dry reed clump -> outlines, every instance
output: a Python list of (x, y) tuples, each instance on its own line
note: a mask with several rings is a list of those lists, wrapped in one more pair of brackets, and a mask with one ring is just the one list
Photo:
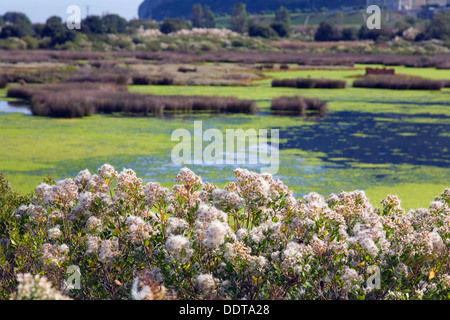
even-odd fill
[(125, 87), (110, 85), (112, 84), (100, 84), (93, 86), (89, 83), (76, 83), (71, 84), (58, 84), (36, 85), (26, 85), (18, 87), (14, 87), (8, 88), (7, 97), (16, 98), (27, 100), (30, 104), (33, 115), (70, 118), (87, 116), (92, 114), (94, 110), (94, 106), (93, 102), (102, 96), (106, 96), (117, 91), (126, 91)]
[(23, 99), (29, 101), (33, 115), (56, 117), (81, 117), (90, 115), (94, 113), (103, 113), (107, 114), (120, 113), (146, 116), (171, 112), (180, 112), (187, 113), (200, 111), (205, 112), (234, 113), (255, 113), (258, 109), (253, 101), (239, 99), (231, 97), (181, 96), (163, 96), (147, 95), (127, 92), (127, 87), (109, 84), (101, 84), (94, 86), (89, 83), (73, 83), (65, 84), (25, 86), (9, 88), (7, 93), (8, 97)]
[(391, 77), (393, 76), (385, 77), (376, 76), (370, 77), (371, 76), (356, 80), (353, 83), (353, 87), (366, 88), (386, 89), (403, 90), (441, 90), (444, 86), (444, 81), (425, 79), (407, 78)]
[(331, 88), (329, 89), (336, 88), (334, 89), (346, 88), (347, 84), (346, 81), (340, 80), (324, 79), (302, 78), (298, 78), (294, 79), (274, 79), (272, 82), (272, 87), (282, 87), (305, 88), (309, 89), (316, 88)]
[(327, 113), (327, 102), (320, 100), (316, 98), (307, 98), (299, 96), (289, 97), (282, 96), (284, 97), (279, 97), (272, 100), (271, 107), (271, 112), (291, 112), (302, 115), (306, 114), (308, 112), (318, 112), (321, 117)]
[(197, 68), (192, 68), (186, 67), (180, 66), (182, 67), (179, 67), (177, 71), (183, 73), (193, 72), (197, 72)]
[(150, 76), (139, 74), (137, 74), (132, 77), (132, 84), (135, 85), (170, 85), (174, 84), (174, 78), (167, 75)]
[(135, 93), (123, 92), (117, 92), (94, 102), (96, 113), (109, 113), (122, 112), (126, 114), (139, 114), (144, 116), (169, 112), (177, 113), (206, 112), (229, 113), (255, 113), (257, 109), (253, 101), (239, 99), (230, 97), (185, 96), (164, 96), (144, 95)]
[(5, 79), (1, 78), (0, 79), (0, 89), (2, 89), (6, 88), (8, 83)]

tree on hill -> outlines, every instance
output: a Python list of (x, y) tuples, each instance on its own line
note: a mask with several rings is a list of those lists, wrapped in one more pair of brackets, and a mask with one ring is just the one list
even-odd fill
[(128, 21), (116, 14), (107, 14), (109, 15), (105, 15), (102, 19), (107, 33), (124, 33), (126, 29)]
[(236, 4), (237, 5), (233, 8), (230, 23), (230, 28), (231, 30), (236, 32), (243, 33), (246, 31), (247, 27), (247, 22), (248, 18), (245, 4), (241, 2), (240, 2)]
[(261, 24), (253, 23), (249, 25), (248, 32), (249, 36), (254, 37), (273, 38), (271, 37), (277, 36), (275, 32), (272, 28), (265, 24)]
[(425, 32), (427, 38), (433, 38), (445, 40), (450, 38), (450, 11), (441, 11), (433, 16), (433, 17)]
[(288, 24), (281, 22), (272, 22), (270, 25), (271, 28), (277, 33), (279, 37), (285, 37), (289, 36), (290, 28)]
[(24, 13), (16, 12), (8, 12), (3, 15), (3, 19), (5, 22), (9, 22), (15, 24), (21, 22), (31, 27), (31, 25), (32, 25), (30, 20)]
[(275, 21), (284, 23), (288, 25), (290, 24), (290, 12), (285, 7), (281, 6), (275, 13)]
[(84, 33), (91, 34), (102, 34), (106, 33), (106, 28), (103, 21), (101, 17), (93, 15), (91, 15), (87, 17), (81, 22), (82, 27), (81, 29)]
[(314, 37), (315, 41), (335, 41), (340, 40), (341, 36), (339, 30), (333, 25), (329, 23), (325, 22), (321, 22), (319, 27), (316, 32)]
[(191, 19), (192, 26), (195, 28), (199, 28), (203, 27), (203, 12), (202, 5), (198, 3), (196, 4), (194, 4), (192, 8)]
[(75, 31), (67, 29), (63, 22), (61, 18), (57, 16), (53, 16), (48, 18), (41, 32), (41, 37), (48, 37), (52, 39), (50, 45), (53, 46), (58, 44), (62, 44), (68, 41), (72, 41), (75, 39), (76, 35)]
[(215, 28), (216, 25), (215, 16), (214, 14), (208, 5), (205, 5), (204, 8), (204, 24), (206, 28)]
[(17, 12), (8, 12), (3, 15), (3, 18), (5, 25), (2, 29), (0, 36), (1, 38), (16, 37), (21, 38), (33, 34), (33, 30), (31, 22), (25, 14)]
[(162, 23), (160, 27), (160, 31), (165, 34), (170, 34), (168, 33), (176, 32), (183, 29), (190, 29), (190, 26), (188, 22), (183, 19), (184, 18), (178, 17), (180, 18), (165, 18), (163, 23)]
[(197, 4), (199, 3), (193, 5), (190, 19), (193, 27), (196, 28), (214, 28), (216, 23), (215, 20), (215, 16), (213, 12), (211, 11), (210, 7), (206, 5), (202, 8), (201, 4)]

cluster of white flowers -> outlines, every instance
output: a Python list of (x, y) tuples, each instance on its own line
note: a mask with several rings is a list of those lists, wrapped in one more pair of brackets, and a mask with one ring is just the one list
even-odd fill
[(71, 217), (73, 217), (73, 219), (77, 219), (80, 215), (84, 215), (88, 216), (91, 214), (90, 209), (91, 205), (94, 200), (95, 196), (94, 194), (88, 191), (81, 193), (80, 194), (78, 198), (78, 202), (77, 206), (73, 209), (71, 213)]
[(111, 240), (103, 240), (101, 243), (100, 248), (98, 252), (98, 257), (100, 261), (104, 263), (113, 260), (120, 255), (118, 239), (113, 239)]
[(101, 219), (98, 219), (98, 218), (94, 216), (90, 216), (86, 223), (86, 230), (89, 232), (95, 231), (100, 231), (102, 223)]
[(74, 180), (75, 184), (77, 185), (79, 189), (84, 189), (91, 178), (91, 174), (89, 170), (87, 169), (80, 171)]
[(170, 217), (167, 221), (166, 233), (169, 235), (181, 233), (185, 230), (188, 229), (189, 225), (188, 222), (183, 219), (175, 217)]
[(194, 251), (191, 247), (189, 239), (181, 235), (171, 235), (167, 240), (165, 246), (170, 256), (174, 258), (181, 263), (187, 263), (192, 256)]
[(197, 276), (196, 281), (197, 284), (201, 292), (205, 294), (210, 294), (214, 292), (216, 285), (214, 278), (211, 274), (201, 274)]
[(225, 209), (229, 208), (235, 210), (239, 210), (243, 207), (244, 203), (244, 200), (235, 192), (230, 192), (227, 190), (215, 189), (213, 192), (213, 200), (219, 204), (221, 208)]
[(312, 247), (308, 245), (301, 244), (291, 241), (286, 246), (282, 253), (282, 265), (286, 270), (295, 274), (299, 274), (303, 271), (308, 272), (310, 268), (310, 263), (314, 254)]
[(48, 237), (50, 239), (57, 239), (61, 237), (62, 235), (62, 231), (61, 233), (60, 227), (58, 224), (56, 227), (52, 228), (47, 231)]
[(209, 225), (206, 231), (205, 236), (204, 244), (209, 248), (213, 249), (218, 247), (220, 245), (225, 242), (225, 236), (232, 233), (231, 229), (227, 223), (217, 220), (213, 220)]
[(67, 254), (69, 250), (69, 247), (65, 244), (57, 245), (59, 244), (44, 243), (41, 248), (41, 260), (45, 263), (49, 263), (56, 266), (62, 262), (66, 261), (67, 259)]
[(255, 172), (251, 172), (246, 169), (239, 168), (234, 170), (236, 178), (236, 185), (238, 186), (240, 193), (250, 200), (257, 200), (261, 198), (266, 198), (269, 196), (270, 188), (270, 184), (259, 174)]
[(402, 38), (406, 40), (413, 41), (420, 32), (419, 30), (414, 28), (415, 27), (409, 27), (409, 28), (403, 31), (402, 34)]
[(169, 36), (189, 36), (193, 37), (198, 36), (206, 36), (211, 37), (224, 38), (232, 36), (238, 36), (238, 34), (228, 29), (210, 28), (194, 28), (190, 30), (184, 29), (177, 31), (178, 32), (169, 33)]
[(112, 166), (108, 164), (103, 164), (98, 170), (98, 175), (102, 178), (107, 181), (111, 181), (113, 178), (117, 176), (117, 173), (113, 166)]
[(130, 215), (126, 220), (126, 225), (128, 230), (127, 237), (131, 242), (138, 243), (148, 238), (157, 232), (153, 229), (149, 222), (144, 221), (141, 217), (133, 216), (135, 215)]
[(34, 276), (29, 273), (19, 273), (17, 276), (18, 283), (19, 283), (16, 291), (11, 298), (13, 300), (71, 300), (70, 298), (64, 295), (57, 290), (53, 288), (51, 282), (44, 276), (34, 275)]
[(137, 31), (139, 36), (148, 37), (158, 37), (163, 35), (163, 33), (158, 29), (145, 29), (142, 25)]
[(93, 193), (107, 193), (109, 190), (109, 184), (100, 176), (96, 174), (94, 174), (87, 183), (86, 186), (86, 190), (88, 190)]
[(36, 223), (45, 222), (47, 214), (47, 210), (43, 207), (44, 206), (31, 204), (27, 206), (25, 205), (20, 206), (16, 212), (15, 217), (16, 218), (18, 219), (22, 217), (30, 217), (31, 221), (35, 222)]
[(78, 187), (73, 179), (66, 179), (59, 182), (55, 185), (51, 186), (45, 183), (41, 183), (41, 184), (37, 186), (36, 191), (35, 201), (39, 201), (46, 205), (57, 205), (60, 207), (66, 206), (68, 207), (72, 207), (74, 203), (74, 200), (78, 198)]
[(144, 189), (142, 185), (142, 179), (137, 177), (135, 172), (130, 169), (125, 169), (118, 174), (118, 179), (117, 184), (114, 190), (116, 199), (122, 199), (126, 201), (131, 201), (144, 195)]
[(88, 254), (97, 253), (100, 247), (100, 245), (102, 242), (101, 238), (97, 236), (92, 236), (88, 235), (86, 239), (86, 246), (87, 244), (86, 254)]
[(169, 190), (166, 188), (162, 188), (159, 183), (155, 182), (149, 182), (144, 188), (144, 194), (146, 198), (146, 203), (149, 208), (153, 207), (154, 204), (160, 199), (164, 201), (169, 199), (167, 199), (169, 195)]
[(177, 182), (182, 182), (186, 185), (193, 186), (193, 185), (202, 186), (202, 181), (200, 176), (195, 175), (193, 171), (187, 168), (182, 168), (179, 173), (175, 178)]

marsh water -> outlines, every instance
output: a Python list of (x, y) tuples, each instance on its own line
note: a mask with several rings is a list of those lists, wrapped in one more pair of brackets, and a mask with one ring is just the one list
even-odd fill
[[(183, 166), (191, 168), (206, 181), (221, 185), (234, 180), (233, 169), (240, 167), (259, 172), (263, 164), (174, 164), (171, 157), (172, 150), (179, 143), (171, 139), (172, 132), (180, 128), (188, 130), (194, 139), (194, 121), (202, 121), (203, 130), (218, 129), (225, 137), (227, 129), (279, 129), (279, 169), (276, 175), (299, 197), (314, 191), (326, 196), (339, 191), (365, 190), (374, 206), (388, 194), (398, 194), (405, 209), (425, 207), (446, 187), (450, 187), (450, 88), (438, 92), (381, 90), (348, 88), (344, 90), (321, 90), (275, 89), (263, 81), (259, 87), (241, 88), (162, 86), (130, 87), (132, 91), (156, 94), (197, 94), (231, 96), (255, 100), (261, 110), (257, 115), (221, 114), (178, 115), (143, 118), (97, 115), (80, 119), (55, 119), (30, 116), (30, 110), (26, 106), (0, 100), (0, 169), (19, 191), (31, 191), (47, 174), (59, 179), (73, 177), (86, 167), (93, 173), (104, 163), (111, 163), (118, 171), (130, 167), (145, 181), (157, 181), (168, 187), (175, 183), (174, 177)], [(269, 108), (272, 97), (295, 94), (319, 98), (329, 101), (329, 113), (322, 118), (271, 114)], [(203, 149), (210, 143), (204, 142)], [(438, 76), (448, 77), (446, 73)]]
[(21, 102), (15, 102), (0, 100), (0, 114), (3, 113), (19, 113), (23, 114), (30, 115), (32, 114), (30, 110), (28, 105)]

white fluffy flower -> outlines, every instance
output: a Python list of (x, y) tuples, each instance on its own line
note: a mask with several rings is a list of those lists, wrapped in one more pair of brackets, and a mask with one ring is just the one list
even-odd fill
[(207, 294), (211, 294), (215, 289), (215, 281), (212, 275), (210, 274), (202, 274), (196, 277), (196, 282), (199, 288), (203, 293)]
[(102, 223), (100, 219), (99, 219), (94, 216), (90, 216), (86, 223), (86, 227), (87, 231), (92, 231), (99, 227)]
[(79, 188), (83, 188), (91, 178), (91, 174), (89, 170), (87, 169), (84, 170), (79, 172), (77, 176), (75, 177), (74, 181)]
[(58, 291), (52, 287), (51, 283), (45, 276), (35, 275), (34, 276), (29, 273), (24, 274), (20, 273), (17, 276), (18, 283), (17, 291), (12, 295), (12, 300), (71, 300), (70, 298), (62, 294)]
[(189, 239), (181, 235), (171, 235), (167, 240), (165, 246), (170, 255), (180, 262), (185, 263), (192, 257), (194, 250), (190, 247), (190, 243)]
[(170, 217), (167, 221), (167, 226), (166, 231), (168, 235), (174, 234), (181, 233), (190, 226), (189, 225), (184, 219), (183, 219), (175, 217)]
[(110, 180), (117, 176), (117, 172), (115, 170), (112, 166), (108, 164), (103, 164), (98, 170), (98, 175), (105, 180), (111, 181)]
[(87, 236), (86, 243), (87, 247), (86, 254), (88, 254), (97, 253), (97, 252), (100, 247), (101, 241), (100, 237), (96, 236)]
[(98, 256), (99, 260), (105, 263), (106, 262), (114, 259), (120, 255), (118, 240), (103, 240), (100, 247)]
[(226, 223), (216, 220), (211, 222), (206, 232), (204, 242), (207, 247), (211, 248), (215, 248), (222, 244), (224, 242), (226, 234), (230, 231), (230, 227)]
[(48, 237), (50, 239), (56, 239), (62, 236), (62, 231), (61, 233), (60, 227), (58, 224), (56, 227), (52, 228), (47, 231)]

